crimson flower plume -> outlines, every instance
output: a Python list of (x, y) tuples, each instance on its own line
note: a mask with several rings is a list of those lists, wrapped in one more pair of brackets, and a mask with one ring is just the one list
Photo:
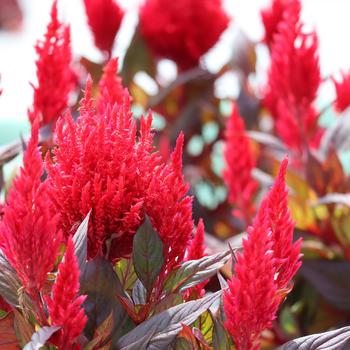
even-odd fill
[(255, 166), (255, 158), (252, 150), (250, 141), (246, 133), (244, 122), (239, 113), (237, 106), (233, 104), (233, 109), (226, 128), (225, 137), (226, 142), (224, 151), (225, 167), (223, 172), (223, 176), (228, 189), (228, 197), (231, 204), (235, 206), (237, 214), (242, 217), (247, 225), (251, 224), (251, 219), (255, 211), (254, 202), (253, 200), (258, 188), (258, 182), (252, 178), (252, 171)]
[(271, 50), (275, 35), (279, 32), (279, 27), (284, 18), (287, 9), (291, 6), (296, 6), (300, 7), (300, 0), (272, 0), (271, 5), (261, 11), (261, 16), (265, 31), (264, 41), (269, 48)]
[(350, 72), (344, 73), (343, 71), (341, 79), (338, 80), (334, 79), (333, 80), (336, 92), (336, 98), (334, 104), (334, 106), (337, 112), (342, 112), (350, 106)]
[[(186, 261), (194, 260), (198, 260), (202, 258), (207, 255), (205, 252), (206, 248), (204, 240), (205, 229), (204, 224), (201, 218), (198, 223), (196, 231), (194, 236), (190, 242), (187, 251)], [(205, 294), (204, 288), (209, 280), (207, 280), (193, 287), (188, 289), (185, 294), (185, 300), (189, 300), (192, 296), (197, 299)]]
[(92, 208), (88, 234), (88, 257), (105, 256), (111, 261), (130, 254), (132, 249), (133, 236), (147, 214), (163, 242), (166, 266), (175, 266), (181, 262), (193, 230), (192, 211), (192, 198), (187, 196), (188, 186), (184, 181), (182, 173), (182, 155), (183, 135), (180, 136), (169, 163), (165, 163), (153, 146), (152, 117), (141, 118), (139, 129), (131, 115), (129, 94), (124, 92), (123, 102), (105, 99), (101, 110), (94, 108), (94, 102), (91, 97), (92, 81), (88, 80), (77, 123), (69, 116), (57, 123), (56, 136), (57, 147), (54, 151), (53, 159), (48, 158), (47, 165), (51, 196), (55, 210), (61, 214), (59, 225), (68, 236), (72, 234)]
[(215, 45), (222, 33), (228, 27), (229, 19), (222, 6), (222, 0), (179, 0), (170, 2), (167, 0), (147, 0), (140, 10), (140, 27), (141, 33), (146, 41), (148, 46), (157, 57), (162, 58), (168, 58), (176, 62), (181, 69), (188, 69), (197, 66), (202, 55)]
[(93, 35), (96, 47), (104, 53), (110, 58), (115, 38), (121, 24), (124, 14), (124, 13), (116, 1), (117, 0), (84, 0), (85, 8), (89, 25)]
[(314, 103), (321, 80), (318, 51), (318, 40), (315, 32), (305, 33), (302, 23), (300, 21), (300, 3), (298, 2), (291, 2), (285, 12), (282, 20), (278, 27), (278, 32), (274, 37), (271, 53), (271, 65), (268, 77), (268, 84), (266, 88), (264, 102), (266, 106), (271, 112), (275, 120), (276, 132), (287, 145), (295, 151), (302, 152), (317, 136), (319, 129), (317, 125), (318, 114), (314, 106)]
[(72, 59), (72, 55), (70, 37), (70, 28), (59, 21), (57, 11), (57, 0), (54, 0), (51, 11), (51, 20), (47, 27), (47, 31), (43, 40), (38, 41), (35, 47), (38, 58), (36, 62), (38, 84), (36, 88), (33, 84), (34, 92), (34, 99), (32, 108), (28, 111), (31, 124), (37, 119), (41, 127), (42, 126), (55, 123), (58, 118), (64, 111), (68, 105), (70, 93), (74, 90), (77, 82), (76, 75), (71, 67)]
[(237, 350), (251, 350), (260, 349), (259, 339), (262, 331), (270, 327), (272, 322), (276, 317), (277, 310), (284, 297), (291, 289), (290, 282), (301, 265), (300, 252), (301, 241), (293, 242), (293, 233), (294, 225), (287, 206), (287, 191), (284, 179), (288, 162), (286, 158), (282, 163), (279, 174), (272, 188), (262, 202), (252, 227), (248, 227), (248, 238), (243, 240), (243, 251), (236, 254), (235, 274), (229, 282), (229, 289), (224, 292), (224, 308), (227, 319), (225, 325), (235, 341)]
[(237, 350), (251, 350), (259, 349), (259, 337), (262, 331), (271, 326), (271, 322), (275, 319), (280, 299), (277, 293), (277, 287), (274, 281), (274, 276), (276, 272), (275, 261), (272, 249), (273, 243), (270, 238), (271, 233), (264, 216), (265, 209), (261, 207), (254, 221), (253, 226), (248, 228), (248, 239), (243, 239), (243, 253), (236, 253), (235, 274), (229, 282), (228, 280), (229, 289), (224, 292), (224, 308), (226, 316), (226, 321), (225, 325), (227, 329), (233, 337)]
[(55, 339), (55, 344), (59, 349), (66, 350), (71, 350), (75, 349), (74, 344), (78, 337), (82, 333), (87, 321), (82, 305), (87, 296), (79, 296), (79, 288), (80, 290), (79, 277), (80, 273), (77, 259), (74, 250), (74, 245), (70, 237), (67, 243), (66, 251), (63, 259), (58, 268), (58, 272), (55, 283), (52, 288), (51, 297), (46, 298), (50, 318), (52, 325), (61, 327)]
[(61, 242), (61, 234), (57, 232), (58, 215), (52, 215), (47, 182), (42, 182), (41, 178), (44, 172), (41, 154), (38, 149), (38, 125), (35, 121), (32, 130), (32, 135), (24, 155), (23, 165), (18, 176), (14, 180), (8, 195), (3, 219), (0, 223), (0, 236), (1, 248), (17, 274), (27, 293), (36, 301), (39, 293), (42, 289), (47, 279), (47, 274), (53, 269), (59, 246)]
[(107, 104), (112, 104), (116, 103), (119, 104), (123, 104), (125, 98), (127, 98), (129, 94), (126, 88), (123, 88), (121, 76), (117, 75), (118, 69), (118, 58), (113, 58), (104, 66), (103, 70), (103, 74), (99, 82), (98, 89), (99, 91), (96, 103), (98, 111), (102, 113)]
[(147, 213), (150, 217), (152, 223), (162, 239), (165, 263), (165, 270), (169, 271), (183, 261), (186, 249), (191, 237), (193, 229), (192, 210), (192, 197), (186, 195), (190, 186), (185, 182), (182, 172), (182, 153), (184, 136), (182, 132), (177, 139), (175, 148), (171, 156), (171, 161), (167, 164), (160, 163), (158, 167), (154, 169), (149, 187), (147, 193), (147, 199), (145, 202), (145, 208)]

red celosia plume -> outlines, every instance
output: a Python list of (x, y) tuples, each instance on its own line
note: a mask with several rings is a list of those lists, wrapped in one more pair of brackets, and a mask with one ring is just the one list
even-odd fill
[(88, 253), (89, 259), (102, 254), (112, 260), (130, 254), (133, 237), (145, 214), (149, 216), (154, 226), (164, 243), (164, 252), (167, 265), (175, 264), (182, 259), (193, 228), (191, 198), (185, 195), (189, 187), (183, 182), (181, 157), (182, 153), (183, 136), (180, 136), (169, 164), (163, 163), (160, 156), (153, 149), (153, 137), (151, 129), (152, 117), (141, 118), (139, 131), (130, 111), (130, 98), (126, 91), (123, 100), (103, 103), (103, 111), (94, 110), (94, 102), (91, 98), (91, 81), (88, 81), (78, 120), (75, 124), (70, 115), (57, 123), (57, 148), (54, 152), (54, 160), (48, 160), (48, 178), (53, 202), (56, 210), (61, 213), (60, 226), (67, 235), (73, 233), (77, 226), (92, 208), (88, 236)]
[(318, 114), (314, 107), (314, 103), (321, 80), (318, 53), (318, 40), (315, 32), (305, 33), (302, 25), (300, 21), (300, 2), (291, 2), (285, 11), (283, 19), (278, 27), (278, 32), (274, 37), (274, 42), (272, 46), (271, 59), (271, 64), (265, 98), (265, 104), (270, 110), (275, 120), (276, 131), (284, 142), (293, 149), (302, 152), (305, 147), (311, 142), (318, 132), (317, 119), (318, 121)]
[(121, 77), (117, 75), (118, 69), (118, 58), (113, 58), (106, 64), (103, 70), (103, 74), (99, 82), (99, 86), (98, 87), (99, 91), (96, 103), (97, 104), (97, 108), (101, 113), (107, 104), (115, 103), (122, 104), (124, 99), (128, 94), (128, 90), (123, 87)]
[(226, 142), (224, 152), (225, 166), (223, 174), (228, 190), (228, 197), (231, 204), (235, 206), (237, 214), (242, 217), (247, 225), (251, 223), (251, 219), (255, 212), (254, 201), (254, 197), (258, 188), (258, 182), (252, 178), (252, 171), (255, 166), (255, 160), (250, 141), (246, 133), (244, 122), (239, 113), (237, 106), (233, 104), (233, 109), (227, 125), (225, 136)]
[(261, 11), (261, 16), (265, 31), (264, 41), (270, 50), (274, 40), (275, 34), (279, 32), (279, 27), (284, 18), (287, 9), (291, 6), (297, 6), (300, 8), (300, 0), (272, 0), (271, 6)]
[[(186, 260), (188, 261), (193, 260), (197, 260), (202, 258), (208, 254), (205, 253), (206, 247), (204, 241), (205, 229), (204, 224), (201, 218), (198, 223), (196, 232), (194, 236), (190, 242), (187, 252)], [(185, 300), (189, 300), (192, 296), (196, 299), (204, 295), (205, 293), (204, 287), (208, 282), (210, 280), (207, 280), (193, 287), (186, 291), (185, 296)]]
[(225, 325), (227, 329), (233, 337), (237, 350), (252, 350), (259, 349), (259, 337), (262, 331), (271, 326), (271, 322), (275, 319), (280, 299), (277, 293), (277, 287), (274, 281), (274, 277), (276, 272), (275, 261), (272, 250), (273, 243), (271, 240), (271, 233), (265, 218), (264, 208), (261, 208), (254, 222), (253, 227), (248, 227), (248, 239), (243, 240), (243, 253), (236, 253), (235, 274), (229, 282), (229, 289), (224, 292), (224, 308), (226, 316), (226, 321)]
[(58, 332), (58, 336), (55, 337), (55, 344), (59, 349), (66, 350), (71, 350), (75, 349), (74, 343), (83, 331), (87, 320), (82, 305), (86, 297), (84, 296), (79, 296), (79, 288), (80, 290), (79, 277), (80, 273), (77, 259), (74, 250), (74, 245), (71, 238), (69, 237), (64, 257), (58, 268), (58, 272), (55, 283), (52, 288), (51, 297), (46, 299), (48, 310), (52, 325), (61, 327)]
[(128, 103), (120, 105), (116, 104), (105, 105), (106, 111), (102, 114), (96, 114), (91, 97), (91, 81), (88, 81), (84, 99), (80, 110), (81, 114), (76, 123), (68, 116), (57, 123), (57, 148), (54, 152), (54, 162), (48, 161), (48, 176), (52, 197), (56, 210), (62, 214), (60, 226), (67, 235), (73, 232), (91, 209), (92, 211), (89, 228), (89, 258), (106, 253), (105, 241), (113, 239), (112, 245), (117, 244), (116, 250), (112, 249), (110, 254), (120, 256), (130, 253), (133, 235), (143, 216), (142, 208), (144, 200), (144, 190), (149, 179), (148, 169), (152, 164), (152, 157), (147, 155), (151, 145), (150, 120), (141, 122), (145, 125), (139, 141), (136, 135), (136, 126), (132, 119)]
[(148, 45), (155, 55), (161, 58), (167, 58), (171, 59), (177, 63), (181, 69), (187, 69), (198, 65), (200, 57), (215, 45), (223, 31), (227, 28), (229, 20), (227, 15), (223, 9), (221, 0), (179, 0), (175, 1), (159, 0), (147, 0), (142, 7), (140, 11), (140, 25), (141, 33)]
[(293, 242), (293, 232), (294, 226), (287, 205), (287, 191), (284, 179), (288, 160), (284, 159), (279, 174), (274, 185), (263, 201), (254, 222), (253, 227), (248, 228), (248, 238), (243, 241), (243, 253), (237, 253), (237, 260), (235, 264), (235, 274), (229, 284), (229, 288), (224, 294), (224, 307), (227, 320), (226, 327), (233, 337), (236, 345), (237, 350), (251, 350), (260, 348), (259, 338), (262, 331), (271, 326), (271, 322), (275, 319), (278, 306), (290, 289), (290, 282), (300, 266), (300, 249), (301, 241)]
[(38, 41), (35, 47), (38, 58), (36, 62), (38, 86), (34, 88), (34, 99), (32, 108), (29, 111), (29, 118), (32, 124), (36, 119), (41, 126), (53, 123), (56, 121), (68, 106), (69, 96), (76, 86), (76, 76), (71, 66), (72, 60), (72, 56), (70, 40), (70, 31), (69, 26), (64, 25), (58, 20), (57, 9), (57, 1), (54, 1), (51, 12), (51, 20), (48, 25), (44, 40)]
[(336, 100), (335, 98), (334, 106), (337, 112), (342, 112), (350, 106), (350, 72), (346, 73), (343, 72), (340, 80), (333, 79), (334, 84), (336, 92)]
[(15, 178), (7, 198), (7, 202), (4, 211), (4, 217), (0, 224), (0, 237), (1, 247), (8, 260), (15, 270), (20, 280), (28, 294), (36, 300), (37, 295), (42, 289), (47, 279), (47, 273), (51, 271), (54, 265), (61, 239), (56, 229), (57, 225), (58, 216), (52, 214), (48, 190), (46, 182), (40, 181), (44, 171), (41, 155), (38, 149), (38, 124), (34, 123), (32, 131), (32, 135), (26, 151), (24, 155), (24, 164), (19, 175)]
[(116, 1), (117, 0), (84, 0), (85, 7), (89, 25), (93, 35), (96, 47), (104, 53), (110, 58), (115, 38), (121, 24), (124, 14), (124, 13)]
[(189, 187), (184, 181), (182, 173), (182, 153), (184, 136), (182, 132), (177, 140), (175, 149), (171, 156), (171, 160), (169, 164), (159, 164), (153, 171), (150, 185), (147, 191), (147, 197), (145, 203), (146, 212), (150, 217), (153, 224), (163, 241), (164, 249), (165, 266), (169, 270), (177, 265), (183, 260), (187, 246), (193, 230), (192, 209), (192, 198), (186, 195), (188, 191)]

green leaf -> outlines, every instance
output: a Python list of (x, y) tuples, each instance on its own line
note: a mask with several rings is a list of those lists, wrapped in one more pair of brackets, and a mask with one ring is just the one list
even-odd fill
[(278, 348), (278, 350), (336, 350), (344, 350), (349, 348), (350, 342), (350, 327), (344, 327), (339, 329), (323, 333), (311, 335), (295, 339), (285, 344)]
[[(188, 325), (192, 324), (201, 314), (210, 308), (212, 304), (216, 302), (220, 297), (221, 291), (208, 295), (201, 299), (178, 305), (152, 317), (138, 326), (130, 332), (122, 337), (117, 344), (117, 348), (120, 350), (138, 350), (142, 344), (144, 347), (144, 339), (147, 339), (148, 334), (150, 337), (146, 345), (145, 349), (150, 350), (165, 350), (183, 328), (183, 324)], [(132, 347), (127, 347), (131, 344), (135, 345)]]
[(75, 246), (75, 253), (77, 257), (79, 265), (80, 271), (82, 272), (86, 264), (87, 254), (87, 245), (88, 235), (87, 237), (88, 229), (88, 224), (91, 212), (91, 209), (83, 221), (78, 228), (76, 232), (73, 237), (73, 241)]
[(213, 324), (214, 322), (213, 335), (213, 344), (214, 350), (230, 350), (230, 345), (226, 330), (225, 329), (221, 322), (214, 317), (212, 315)]
[(133, 263), (131, 259), (124, 259), (126, 258), (119, 260), (115, 265), (115, 271), (119, 279), (124, 290), (130, 292), (132, 291), (134, 285), (138, 279), (134, 269), (134, 267)]
[(110, 262), (102, 258), (98, 258), (87, 262), (81, 278), (81, 294), (88, 296), (84, 304), (85, 312), (88, 317), (88, 322), (85, 328), (85, 334), (90, 341), (98, 328), (107, 318), (112, 312), (114, 317), (113, 322), (114, 326), (112, 332), (114, 337), (118, 338), (126, 332), (129, 331), (132, 326), (130, 319), (116, 296), (118, 295), (126, 297), (126, 295), (117, 276), (114, 271)]
[(15, 309), (13, 310), (14, 316), (14, 329), (18, 340), (21, 346), (25, 346), (31, 339), (32, 336), (35, 331), (34, 328), (28, 321), (20, 312)]
[(2, 251), (0, 249), (0, 295), (10, 304), (17, 306), (19, 305), (18, 299), (18, 295), (17, 291), (21, 288), (21, 284), (14, 270), (9, 263), (6, 258)]
[(60, 329), (60, 327), (54, 326), (49, 327), (45, 326), (33, 334), (30, 342), (26, 344), (23, 350), (38, 350), (42, 348), (46, 343), (49, 338), (56, 332)]
[(149, 293), (151, 292), (154, 282), (161, 270), (164, 262), (163, 253), (163, 244), (157, 232), (153, 228), (150, 221), (146, 215), (144, 224), (139, 229), (134, 237), (133, 246), (133, 260), (136, 274)]
[(219, 269), (229, 260), (230, 256), (230, 251), (225, 251), (214, 255), (206, 256), (198, 260), (193, 260), (185, 262), (181, 265), (181, 267), (171, 273), (166, 280), (164, 288), (170, 292), (174, 292), (178, 290), (182, 292), (183, 291), (196, 285), (202, 282), (216, 274)]
[(169, 294), (167, 295), (163, 298), (155, 305), (154, 312), (156, 314), (166, 310), (170, 308), (180, 304), (183, 303), (183, 297), (181, 294), (173, 293), (174, 294)]
[(140, 280), (137, 280), (132, 291), (132, 298), (135, 305), (145, 305), (147, 301), (146, 302), (147, 296), (147, 292), (145, 288)]

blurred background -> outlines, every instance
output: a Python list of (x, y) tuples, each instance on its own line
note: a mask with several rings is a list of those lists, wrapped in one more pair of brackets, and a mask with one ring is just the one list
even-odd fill
[[(4, 144), (16, 138), (20, 132), (28, 130), (27, 109), (32, 103), (33, 90), (28, 81), (36, 83), (35, 72), (35, 55), (34, 45), (37, 39), (42, 38), (45, 32), (52, 1), (48, 0), (0, 0), (0, 72), (3, 94), (0, 100), (0, 144)], [(350, 11), (350, 2), (346, 0), (302, 0), (302, 16), (304, 21), (318, 32), (320, 43), (321, 70), (324, 77), (336, 74), (342, 69), (347, 70), (350, 66), (350, 47), (347, 43), (350, 26), (348, 15)], [(267, 0), (224, 0), (224, 6), (233, 19), (229, 27), (221, 38), (219, 43), (203, 57), (202, 63), (212, 72), (218, 71), (231, 57), (234, 44), (239, 30), (243, 31), (253, 42), (260, 42), (264, 33), (259, 11), (271, 2)], [(88, 27), (82, 0), (59, 0), (60, 15), (63, 20), (71, 25), (72, 39), (72, 47), (75, 57), (83, 56), (95, 62), (102, 61), (102, 55), (93, 44), (92, 34)], [(127, 11), (113, 49), (113, 56), (123, 57), (132, 37), (137, 21), (137, 9), (142, 0), (123, 0), (119, 2)], [(230, 97), (234, 98), (238, 93), (237, 81), (235, 74), (231, 72), (222, 77), (216, 87), (216, 92), (221, 98)], [(265, 45), (256, 45), (257, 63), (256, 85), (261, 86), (266, 76), (266, 68), (269, 63), (269, 56)], [(161, 72), (169, 82), (176, 77), (176, 67), (169, 60), (161, 64)], [(319, 97), (325, 104), (333, 98), (333, 86), (325, 84), (322, 88)], [(154, 87), (142, 74), (137, 77), (141, 83), (152, 94)], [(18, 1), (18, 9), (13, 5)]]

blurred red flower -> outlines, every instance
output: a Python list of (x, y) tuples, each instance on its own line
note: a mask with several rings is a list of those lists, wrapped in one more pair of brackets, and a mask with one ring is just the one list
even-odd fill
[(115, 0), (84, 0), (85, 8), (89, 25), (93, 35), (95, 44), (97, 48), (107, 55), (108, 60), (111, 56), (112, 50), (116, 35), (120, 27), (124, 14), (124, 13)]
[(222, 33), (228, 27), (229, 19), (222, 6), (222, 0), (179, 0), (175, 1), (161, 0), (147, 0), (140, 10), (140, 25), (141, 33), (153, 53), (160, 58), (167, 58), (176, 62), (181, 69), (188, 69), (198, 65), (200, 57), (215, 45)]

